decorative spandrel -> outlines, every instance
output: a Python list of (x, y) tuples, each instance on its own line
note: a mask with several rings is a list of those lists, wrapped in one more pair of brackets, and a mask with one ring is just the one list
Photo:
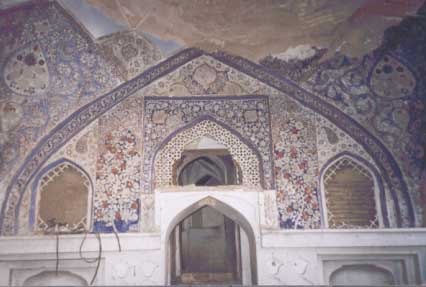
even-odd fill
[[(182, 141), (182, 150), (185, 145), (202, 136), (209, 136), (209, 132), (214, 134), (213, 138), (230, 149), (231, 154), (241, 146), (246, 146), (249, 157), (261, 164), (257, 169), (249, 166), (253, 163), (248, 164), (246, 169), (241, 164), (242, 174), (246, 173), (246, 180), (250, 178), (254, 180), (250, 185), (257, 185), (264, 184), (264, 188), (270, 189), (275, 185), (272, 172), (271, 137), (270, 129), (268, 97), (264, 96), (204, 97), (171, 98), (149, 97), (145, 98), (144, 113), (144, 148), (143, 179), (142, 183), (144, 192), (152, 192), (151, 182), (156, 181), (161, 181), (161, 185), (165, 184), (163, 178), (153, 174), (153, 165), (155, 160), (155, 169), (159, 168), (158, 164), (161, 159), (157, 160), (158, 156), (164, 154), (160, 152), (163, 148), (167, 148), (169, 142), (173, 141), (174, 137), (179, 137), (191, 130), (195, 132), (188, 134), (189, 138)], [(171, 166), (169, 171), (164, 174), (170, 175), (166, 178), (173, 179)], [(259, 173), (255, 176), (247, 176), (251, 172), (255, 172)], [(199, 130), (192, 128), (201, 125)], [(237, 158), (245, 158), (240, 156)]]

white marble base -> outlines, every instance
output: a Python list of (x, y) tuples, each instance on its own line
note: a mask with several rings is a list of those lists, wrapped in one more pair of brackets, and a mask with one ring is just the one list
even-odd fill
[[(244, 190), (223, 190), (185, 191), (175, 192), (163, 190), (156, 193), (155, 208), (155, 223), (158, 233), (134, 233), (120, 234), (122, 252), (118, 252), (118, 245), (114, 234), (102, 234), (102, 259), (95, 285), (168, 285), (168, 234), (173, 228), (174, 223), (190, 206), (207, 204), (223, 203), (248, 222), (253, 232), (257, 275), (257, 284), (317, 285), (334, 283), (329, 279), (338, 280), (353, 277), (373, 281), (390, 275), (396, 284), (426, 284), (426, 228), (408, 229), (333, 230), (279, 230), (275, 220), (276, 208), (273, 202), (267, 202), (275, 196), (273, 191), (264, 192), (256, 190), (245, 191)], [(29, 237), (0, 237), (0, 286), (9, 285), (23, 285), (30, 278), (45, 271), (54, 271), (56, 264), (56, 236), (33, 236)], [(76, 276), (88, 283), (92, 278), (97, 263), (86, 263), (80, 259), (79, 250), (83, 235), (60, 235), (59, 240), (60, 271), (67, 271), (62, 275), (65, 281), (70, 276)], [(96, 258), (98, 254), (98, 242), (95, 235), (90, 234), (84, 244), (83, 253), (85, 257)], [(363, 272), (365, 268), (382, 272), (371, 274)], [(342, 273), (335, 272), (342, 269), (347, 270)]]

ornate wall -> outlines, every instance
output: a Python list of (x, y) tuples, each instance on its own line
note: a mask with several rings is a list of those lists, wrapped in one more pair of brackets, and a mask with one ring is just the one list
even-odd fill
[[(289, 60), (267, 57), (257, 64), (240, 57), (218, 52), (211, 53), (192, 48), (184, 49), (167, 58), (154, 42), (134, 31), (123, 31), (95, 40), (58, 2), (38, 1), (0, 12), (0, 239), (0, 284), (34, 284), (51, 280), (109, 285), (168, 285), (169, 238), (177, 223), (199, 208), (208, 205), (230, 217), (245, 230), (252, 281), (261, 284), (327, 284), (341, 281), (344, 276), (356, 276), (366, 282), (393, 282), (397, 284), (422, 284), (426, 281), (424, 228), (407, 228), (426, 226), (426, 129), (426, 79), (425, 6), (416, 17), (409, 17), (386, 31), (382, 45), (373, 52), (360, 58), (350, 58), (340, 53), (325, 59), (325, 50), (318, 48), (313, 56), (304, 60)], [(239, 185), (215, 186), (176, 186), (176, 167), (189, 146), (206, 137), (228, 154), (238, 168)], [(48, 203), (42, 192), (54, 193), (62, 187), (56, 181), (67, 167), (72, 167), (68, 183), (81, 178), (79, 194), (67, 194), (63, 202), (53, 197), (59, 206), (43, 209), (42, 218), (52, 223), (39, 221), (41, 207)], [(332, 201), (328, 200), (331, 192), (325, 189), (331, 177), (335, 188), (342, 182), (332, 177), (346, 172), (338, 166), (354, 167), (349, 200), (339, 190)], [(79, 228), (64, 224), (56, 225), (51, 212), (58, 215), (79, 202), (87, 202), (87, 215), (81, 207), (77, 215), (69, 213)], [(362, 225), (346, 224), (345, 214), (355, 214), (353, 222), (364, 220)], [(367, 189), (358, 194), (356, 181), (361, 178)], [(355, 208), (341, 209), (350, 200), (356, 200)], [(369, 210), (359, 210), (367, 199)], [(84, 256), (98, 260), (82, 262)], [(359, 217), (368, 212), (368, 221)], [(329, 218), (340, 215), (338, 222)]]
[[(371, 165), (382, 183), (381, 200), (389, 226), (421, 226), (424, 222), (425, 135), (424, 98), (425, 82), (422, 76), (426, 59), (418, 56), (425, 41), (420, 37), (404, 38), (411, 31), (425, 25), (420, 18), (409, 19), (387, 32), (382, 47), (358, 60), (339, 55), (321, 62), (322, 50), (310, 59), (291, 64), (269, 57), (261, 61), (261, 66), (241, 58), (221, 53), (208, 53), (195, 49), (184, 50), (160, 63), (161, 53), (152, 42), (133, 32), (121, 32), (95, 41), (55, 2), (42, 2), (3, 12), (0, 22), (1, 62), (0, 107), (2, 111), (1, 126), (0, 198), (3, 202), (0, 223), (2, 234), (27, 234), (31, 229), (30, 214), (34, 204), (31, 198), (41, 171), (56, 160), (65, 159), (75, 162), (90, 175), (94, 187), (91, 218), (93, 231), (111, 232), (115, 226), (119, 232), (144, 230), (147, 211), (153, 209), (153, 198), (149, 195), (163, 179), (155, 179), (164, 165), (154, 158), (172, 137), (187, 127), (201, 124), (203, 120), (217, 122), (230, 136), (221, 140), (239, 160), (247, 185), (262, 186), (265, 190), (276, 189), (280, 228), (285, 229), (310, 229), (323, 227), (320, 172), (327, 163), (339, 154), (354, 155)], [(253, 171), (245, 161), (257, 164), (258, 171)], [(235, 145), (247, 146), (247, 151), (237, 151)]]
[[(315, 55), (303, 61), (287, 62), (271, 57), (264, 58), (261, 63), (271, 71), (292, 79), (306, 89), (317, 95), (353, 118), (386, 146), (395, 158), (401, 168), (402, 174), (408, 183), (408, 189), (412, 191), (412, 200), (420, 202), (423, 206), (425, 202), (425, 168), (426, 158), (425, 145), (426, 141), (425, 132), (426, 127), (425, 106), (425, 82), (424, 77), (426, 60), (424, 54), (420, 51), (424, 50), (426, 42), (422, 34), (426, 26), (424, 18), (425, 6), (418, 10), (418, 16), (407, 17), (397, 26), (392, 27), (385, 31), (382, 44), (372, 52), (359, 58), (351, 58), (339, 53), (334, 58), (321, 60), (324, 54), (324, 50), (318, 49)], [(421, 209), (416, 207), (417, 225), (421, 225), (420, 221), (425, 221)]]

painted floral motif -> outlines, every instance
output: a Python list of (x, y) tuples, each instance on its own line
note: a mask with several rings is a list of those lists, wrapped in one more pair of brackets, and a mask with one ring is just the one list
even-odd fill
[[(302, 78), (297, 78), (301, 86), (319, 96), (345, 113), (351, 116), (376, 137), (380, 139), (393, 154), (406, 177), (407, 182), (410, 186), (409, 191), (422, 190), (417, 181), (426, 167), (426, 133), (422, 132), (426, 126), (425, 108), (426, 104), (425, 97), (426, 82), (422, 76), (426, 73), (426, 57), (424, 52), (426, 45), (426, 38), (419, 35), (424, 35), (425, 25), (426, 6), (422, 5), (418, 12), (419, 16), (405, 19), (397, 26), (389, 28), (384, 35), (382, 45), (373, 52), (359, 58), (352, 58), (338, 53), (326, 61), (320, 62), (311, 61)], [(260, 63), (286, 77), (292, 77), (293, 73), (288, 63), (269, 57)], [(391, 177), (402, 177), (401, 173), (392, 173)], [(419, 196), (413, 193), (412, 198)]]
[(208, 94), (223, 95), (227, 96), (232, 95), (263, 94), (269, 94), (278, 93), (274, 89), (235, 69), (217, 60), (210, 56), (203, 55), (198, 58), (194, 59), (187, 64), (183, 65), (173, 73), (167, 76), (166, 78), (156, 82), (154, 86), (154, 94), (162, 96), (177, 96), (204, 95)]
[(315, 120), (314, 114), (300, 108), (296, 103), (287, 101), (276, 97), (271, 100), (273, 112), (281, 109), (279, 114), (273, 114), (274, 146), (274, 154), (275, 174), (277, 189), (277, 202), (280, 219), (280, 224), (281, 228), (290, 229), (319, 228), (321, 224), (317, 177), (318, 171), (318, 161), (316, 145)]
[(127, 101), (101, 119), (100, 124), (100, 139), (98, 149), (98, 153), (96, 177), (96, 190), (94, 198), (94, 231), (111, 232), (115, 229), (120, 232), (137, 231), (138, 227), (140, 212), (140, 171), (141, 153), (140, 138), (137, 134), (139, 121), (138, 114), (138, 106), (137, 102)]
[(416, 80), (412, 72), (402, 63), (390, 55), (384, 55), (372, 69), (370, 79), (370, 84), (371, 88), (378, 96), (390, 99), (404, 98), (410, 96), (414, 91), (416, 84)]
[[(262, 68), (244, 59), (223, 53), (207, 54), (195, 49), (189, 49), (181, 52), (132, 81), (115, 90), (111, 90), (119, 81), (99, 54), (96, 46), (61, 9), (55, 2), (42, 2), (28, 9), (17, 9), (17, 13), (7, 17), (0, 17), (0, 60), (1, 64), (0, 105), (13, 118), (1, 132), (1, 186), (7, 186), (7, 192), (0, 222), (3, 234), (15, 234), (14, 219), (19, 210), (20, 201), (31, 178), (46, 161), (79, 131), (124, 99), (149, 84), (153, 95), (176, 96), (188, 96), (200, 93), (213, 93), (217, 95), (273, 93), (274, 89), (265, 87), (270, 86), (303, 103), (312, 110), (327, 117), (337, 126), (359, 142), (376, 162), (380, 172), (389, 177), (388, 184), (401, 209), (402, 226), (414, 226), (411, 202), (418, 203), (409, 191), (422, 190), (422, 183), (418, 180), (425, 168), (425, 99), (426, 81), (420, 76), (426, 74), (424, 53), (425, 41), (417, 31), (424, 31), (425, 8), (420, 17), (411, 17), (407, 23), (403, 21), (398, 29), (391, 29), (384, 39), (384, 47), (373, 53), (358, 59), (352, 59), (340, 54), (320, 64), (312, 70), (308, 69), (300, 83), (302, 89), (269, 73)], [(296, 121), (304, 123), (304, 128), (297, 128), (296, 124), (286, 123), (290, 117), (284, 112), (286, 105), (279, 105), (274, 102), (271, 107), (277, 106), (271, 114), (274, 122), (283, 123), (285, 127), (274, 127), (273, 132), (275, 155), (278, 166), (276, 172), (281, 181), (278, 187), (284, 198), (288, 197), (285, 184), (297, 185), (300, 175), (307, 180), (315, 169), (315, 158), (310, 156), (311, 145), (292, 144), (286, 140), (295, 136), (285, 125), (294, 126), (300, 133), (314, 126), (311, 119), (296, 116)], [(9, 67), (7, 63), (10, 58), (35, 43), (39, 43), (50, 74), (48, 92), (39, 94), (35, 97), (16, 93), (6, 82)], [(382, 97), (373, 91), (378, 89), (367, 77), (381, 58), (389, 54), (407, 65), (416, 81), (412, 93), (406, 97)], [(203, 113), (198, 110), (199, 105), (191, 104), (167, 115), (163, 122), (164, 115), (157, 113), (154, 132), (147, 134), (153, 142)], [(112, 128), (115, 143), (128, 131), (138, 139), (141, 128), (126, 127), (126, 130)], [(220, 109), (211, 113), (216, 117), (239, 125), (225, 114), (233, 109), (228, 107)], [(299, 223), (294, 215), (288, 227), (317, 226), (316, 219)], [(243, 116), (247, 123), (258, 121), (252, 107)], [(288, 201), (280, 204), (282, 223), (292, 216), (286, 213)], [(72, 112), (93, 100), (105, 91), (112, 91), (71, 116)], [(135, 54), (131, 47), (123, 46), (123, 55), (129, 59)], [(284, 181), (286, 171), (293, 167), (297, 172), (291, 180)], [(294, 208), (301, 211), (299, 218), (303, 218), (304, 194)], [(239, 126), (257, 140), (254, 123), (252, 127)], [(332, 132), (323, 130), (331, 146), (336, 140)], [(24, 163), (22, 159), (36, 144), (40, 144)], [(280, 153), (294, 156), (292, 161), (280, 158)], [(56, 125), (57, 129), (53, 131), (42, 141), (38, 140)], [(153, 148), (150, 140), (145, 139), (144, 145)], [(27, 61), (30, 65), (35, 62), (29, 57)], [(335, 146), (343, 144), (340, 137)], [(187, 114), (183, 109), (195, 109)], [(393, 40), (389, 38), (396, 31), (396, 36)], [(16, 173), (18, 162), (22, 164)], [(308, 187), (315, 186), (305, 181)], [(235, 113), (241, 112), (238, 106)], [(14, 179), (10, 180), (16, 171)]]
[(374, 162), (362, 146), (341, 130), (332, 123), (321, 116), (317, 115), (315, 123), (316, 123), (316, 134), (318, 154), (318, 165), (320, 170), (327, 162), (329, 160), (335, 156), (343, 152), (350, 152), (359, 156), (363, 158), (373, 165), (374, 165)]
[(105, 56), (105, 58), (112, 62), (118, 69), (125, 79), (130, 79), (141, 73), (156, 62), (161, 59), (162, 55), (158, 48), (145, 38), (133, 31), (126, 31), (124, 32), (120, 32), (107, 37), (101, 40), (100, 46)]
[[(166, 98), (145, 98), (144, 115), (144, 140), (143, 187), (144, 192), (149, 192), (151, 188), (152, 174), (152, 162), (154, 154), (162, 142), (177, 129), (197, 120), (204, 116), (209, 116), (227, 125), (238, 132), (248, 142), (249, 142), (257, 148), (263, 161), (263, 174), (265, 181), (265, 188), (270, 189), (274, 186), (272, 170), (272, 159), (270, 149), (269, 105), (266, 97), (252, 96), (245, 97), (218, 97)], [(253, 115), (249, 118), (243, 114), (248, 111)], [(256, 112), (256, 117), (252, 114)]]
[(0, 163), (0, 180), (5, 179), (8, 172), (14, 171), (16, 162), (22, 159), (34, 146), (38, 140), (67, 116), (83, 105), (93, 100), (96, 96), (106, 92), (119, 82), (112, 72), (111, 66), (96, 52), (96, 45), (56, 2), (41, 2), (9, 11), (0, 12), (0, 105), (12, 101), (23, 112), (23, 116), (18, 126), (8, 132), (6, 141), (4, 145), (9, 151), (13, 149), (13, 161), (11, 156), (7, 155), (4, 148), (0, 148), (0, 157), (8, 157), (6, 169)]
[(125, 130), (120, 132), (115, 131), (106, 133), (104, 143), (106, 150), (98, 159), (96, 179), (97, 185), (96, 202), (94, 212), (95, 225), (94, 229), (100, 231), (112, 231), (113, 223), (121, 233), (130, 229), (132, 225), (137, 224), (139, 216), (139, 201), (138, 197), (140, 185), (139, 182), (139, 160), (140, 156), (136, 148), (136, 139), (130, 130)]
[(26, 48), (17, 52), (10, 59), (7, 63), (5, 68), (4, 79), (7, 86), (16, 93), (26, 95), (38, 94), (46, 91), (49, 84), (49, 75), (45, 58), (38, 44), (33, 44)]

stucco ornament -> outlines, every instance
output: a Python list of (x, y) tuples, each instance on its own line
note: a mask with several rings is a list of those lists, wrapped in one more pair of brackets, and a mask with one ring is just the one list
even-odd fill
[(389, 99), (396, 99), (410, 96), (414, 91), (416, 84), (416, 80), (412, 72), (401, 62), (395, 58), (389, 55), (384, 55), (372, 69), (370, 79), (370, 85), (374, 93), (379, 96)]
[(42, 93), (48, 90), (47, 89), (49, 84), (49, 75), (46, 60), (40, 45), (36, 43), (16, 51), (9, 59), (6, 64), (3, 74), (4, 80), (7, 86), (14, 92), (23, 95), (30, 95)]

